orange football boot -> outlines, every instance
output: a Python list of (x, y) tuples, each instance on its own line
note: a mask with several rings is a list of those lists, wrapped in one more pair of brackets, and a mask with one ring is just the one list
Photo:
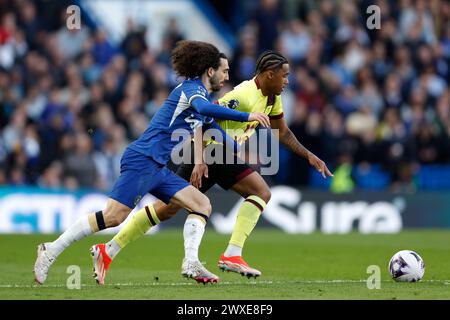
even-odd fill
[(98, 284), (103, 285), (105, 280), (107, 270), (109, 269), (110, 264), (112, 260), (106, 252), (106, 244), (97, 244), (92, 246), (90, 250), (91, 254), (93, 258), (93, 265), (94, 277)]
[(250, 267), (247, 262), (245, 262), (241, 256), (236, 256), (226, 257), (223, 253), (220, 257), (218, 264), (218, 267), (224, 271), (229, 271), (238, 273), (243, 276), (247, 276), (248, 278), (253, 277), (255, 278), (261, 275), (261, 272), (258, 270)]

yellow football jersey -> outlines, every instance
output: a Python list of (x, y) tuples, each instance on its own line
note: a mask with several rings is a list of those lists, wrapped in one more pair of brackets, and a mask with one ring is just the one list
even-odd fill
[[(266, 113), (271, 119), (278, 119), (283, 117), (283, 109), (280, 95), (264, 96), (257, 80), (254, 78), (251, 80), (244, 81), (222, 97), (218, 101), (220, 105), (240, 111), (249, 113), (256, 112)], [(248, 122), (240, 122), (228, 120), (217, 120), (218, 125), (231, 137), (241, 144), (247, 140), (250, 136), (254, 134), (259, 123), (258, 121)]]

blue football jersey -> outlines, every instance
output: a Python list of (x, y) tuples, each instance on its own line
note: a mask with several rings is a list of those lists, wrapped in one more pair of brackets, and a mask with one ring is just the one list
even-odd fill
[(192, 100), (198, 97), (210, 102), (210, 98), (207, 90), (199, 78), (185, 80), (173, 90), (153, 118), (148, 127), (145, 131), (137, 140), (130, 144), (129, 148), (152, 158), (159, 163), (165, 164), (169, 161), (172, 150), (180, 141), (180, 136), (175, 140), (176, 134), (173, 135), (174, 131), (188, 133), (192, 135), (195, 129), (206, 121), (211, 121), (211, 118), (203, 116), (194, 108), (191, 105)]

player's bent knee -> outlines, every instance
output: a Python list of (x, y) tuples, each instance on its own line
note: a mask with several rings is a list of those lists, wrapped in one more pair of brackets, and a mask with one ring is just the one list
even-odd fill
[(103, 213), (105, 224), (107, 228), (112, 227), (118, 226), (119, 225), (126, 219), (130, 212), (130, 210), (113, 208), (113, 209), (108, 210), (104, 210), (104, 213)]
[(170, 217), (172, 217), (177, 214), (177, 212), (181, 209), (177, 206), (171, 205), (168, 207), (167, 214)]
[(169, 205), (162, 207), (158, 210), (157, 211), (157, 215), (160, 221), (164, 221), (169, 219), (176, 215), (177, 213), (180, 209), (180, 207), (172, 204), (169, 204)]
[(198, 212), (209, 216), (212, 211), (211, 205), (208, 197), (192, 186), (189, 186), (176, 193), (172, 198), (169, 205), (172, 205), (184, 208), (189, 211)]
[(104, 214), (104, 216), (105, 224), (107, 228), (112, 227), (118, 226), (121, 222), (121, 219), (120, 219), (113, 214)]
[(270, 201), (271, 197), (271, 192), (269, 188), (264, 188), (264, 189), (260, 191), (258, 195), (266, 204)]
[(198, 210), (193, 210), (204, 214), (210, 216), (210, 215), (212, 211), (212, 207), (209, 198), (208, 198), (205, 196), (204, 196), (198, 205)]
[(209, 199), (207, 205), (205, 209), (205, 213), (209, 216), (211, 215), (212, 211), (212, 207), (209, 201)]

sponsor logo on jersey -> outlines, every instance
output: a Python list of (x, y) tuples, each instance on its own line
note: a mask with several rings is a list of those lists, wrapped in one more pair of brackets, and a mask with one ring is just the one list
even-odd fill
[(237, 99), (233, 99), (231, 100), (227, 103), (227, 107), (231, 109), (236, 109), (239, 104), (239, 101)]

